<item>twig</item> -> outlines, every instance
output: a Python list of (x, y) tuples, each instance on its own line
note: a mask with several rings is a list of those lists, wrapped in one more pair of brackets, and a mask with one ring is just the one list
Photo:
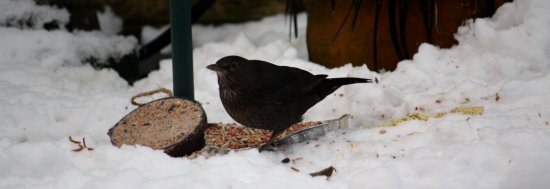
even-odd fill
[(143, 104), (144, 103), (139, 103), (134, 100), (140, 97), (147, 96), (152, 96), (153, 94), (161, 92), (166, 94), (170, 97), (172, 97), (174, 96), (171, 90), (164, 88), (160, 88), (152, 91), (143, 92), (132, 97), (131, 99), (131, 103), (136, 106), (142, 106)]
[(82, 144), (78, 144), (78, 148), (70, 150), (74, 152), (79, 152), (84, 149), (84, 146)]
[(83, 136), (82, 142), (78, 141), (73, 139), (72, 136), (69, 136), (69, 141), (73, 143), (78, 145), (79, 146), (75, 149), (70, 150), (74, 152), (79, 152), (83, 150), (84, 149), (88, 149), (86, 150), (91, 151), (95, 149), (93, 148), (87, 147), (86, 144), (85, 139)]
[(82, 142), (77, 141), (73, 139), (72, 140), (72, 136), (69, 136), (69, 141), (76, 144), (80, 144)]

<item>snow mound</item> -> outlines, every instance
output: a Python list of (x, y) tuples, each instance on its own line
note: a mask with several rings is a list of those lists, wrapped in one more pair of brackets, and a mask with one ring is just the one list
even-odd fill
[(0, 3), (0, 26), (9, 27), (14, 27), (28, 29), (40, 29), (44, 28), (45, 24), (54, 24), (58, 26), (63, 26), (69, 22), (69, 13), (67, 10), (54, 7), (50, 6), (40, 6), (36, 4), (34, 0), (2, 0)]

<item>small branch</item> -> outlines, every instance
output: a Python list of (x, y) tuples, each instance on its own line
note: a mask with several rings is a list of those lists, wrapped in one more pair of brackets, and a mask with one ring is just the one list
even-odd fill
[(138, 98), (145, 96), (152, 96), (154, 94), (159, 93), (161, 92), (166, 94), (170, 97), (172, 97), (174, 96), (171, 90), (164, 88), (160, 88), (155, 90), (141, 93), (136, 95), (131, 98), (131, 103), (136, 106), (142, 106), (143, 104), (144, 103), (139, 103), (135, 101)]
[(78, 147), (74, 149), (70, 150), (74, 152), (79, 152), (83, 150), (84, 149), (88, 149), (86, 150), (91, 151), (95, 149), (93, 148), (87, 147), (86, 144), (85, 139), (83, 136), (82, 142), (78, 141), (73, 139), (72, 136), (69, 136), (69, 140), (70, 142), (78, 145)]

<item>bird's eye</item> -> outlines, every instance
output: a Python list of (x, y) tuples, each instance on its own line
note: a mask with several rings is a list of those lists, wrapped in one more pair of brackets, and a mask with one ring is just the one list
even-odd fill
[(231, 71), (235, 69), (236, 68), (236, 64), (235, 63), (231, 63), (230, 65), (229, 63), (229, 70), (231, 70)]

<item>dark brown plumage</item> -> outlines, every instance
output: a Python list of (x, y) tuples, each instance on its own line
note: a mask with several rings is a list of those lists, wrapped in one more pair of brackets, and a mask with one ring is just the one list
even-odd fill
[(371, 79), (355, 78), (327, 78), (327, 75), (314, 75), (306, 71), (296, 68), (284, 66), (278, 66), (264, 61), (256, 60), (250, 60), (237, 56), (228, 56), (219, 60), (215, 63), (206, 67), (216, 72), (218, 77), (219, 91), (221, 100), (225, 109), (232, 118), (237, 122), (247, 127), (272, 130), (272, 135), (269, 141), (259, 149), (261, 151), (267, 149), (273, 142), (277, 135), (294, 124), (299, 123), (302, 119), (303, 114), (310, 108), (343, 85), (358, 83), (364, 83), (371, 82)]

